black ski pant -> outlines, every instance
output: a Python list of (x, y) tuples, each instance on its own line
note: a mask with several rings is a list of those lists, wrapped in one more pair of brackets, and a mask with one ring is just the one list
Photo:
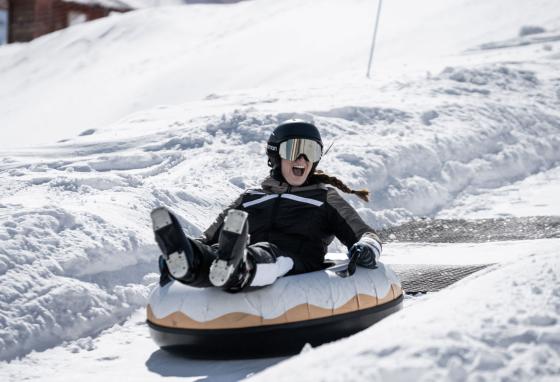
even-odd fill
[[(259, 264), (268, 264), (275, 263), (280, 256), (292, 258), (294, 264), (292, 269), (285, 275), (290, 275), (304, 273), (309, 271), (305, 265), (298, 258), (283, 250), (273, 243), (267, 242), (259, 242), (247, 246), (247, 258), (252, 264), (254, 269)], [(196, 259), (196, 264), (193, 270), (195, 274), (194, 280), (188, 283), (182, 280), (179, 281), (194, 287), (204, 288), (213, 286), (209, 279), (209, 272), (212, 262), (217, 258), (218, 244), (210, 245), (205, 244), (198, 240), (187, 237), (193, 250), (193, 254)], [(164, 285), (171, 280), (165, 261), (161, 256), (159, 264), (161, 276), (160, 281), (160, 285)]]
[[(247, 246), (247, 259), (252, 263), (253, 268), (259, 264), (266, 264), (275, 263), (277, 258), (283, 256), (292, 258), (294, 261), (294, 266), (288, 274), (305, 273), (304, 265), (300, 262), (294, 260), (294, 256), (290, 256), (290, 254), (282, 250), (275, 244), (268, 242), (258, 242)], [(211, 264), (217, 257), (218, 244), (210, 246), (194, 239), (188, 238), (198, 262), (197, 266), (195, 270), (196, 276), (193, 282), (188, 284), (195, 287), (208, 287), (213, 286), (209, 279), (209, 272)]]

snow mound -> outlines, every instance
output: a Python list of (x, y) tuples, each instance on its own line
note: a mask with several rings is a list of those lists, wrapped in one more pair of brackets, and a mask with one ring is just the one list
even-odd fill
[[(64, 341), (94, 333), (123, 319), (135, 309), (146, 304), (149, 291), (148, 284), (137, 283), (148, 270), (135, 266), (142, 257), (135, 237), (125, 230), (107, 223), (95, 215), (73, 213), (58, 207), (47, 207), (32, 209), (16, 208), (17, 212), (10, 214), (8, 220), (4, 212), (10, 206), (0, 206), (0, 283), (3, 292), (0, 297), (0, 359), (10, 359), (30, 350), (42, 350)], [(127, 268), (130, 274), (103, 278), (113, 270)]]
[(560, 262), (557, 246), (552, 252), (528, 255), (517, 262), (494, 268), (471, 276), (434, 297), (415, 304), (357, 335), (316, 349), (310, 350), (256, 375), (250, 381), (291, 381), (296, 374), (301, 381), (330, 381), (435, 380), (532, 380), (546, 378), (554, 379), (560, 377), (560, 336), (558, 330), (560, 319)]
[(560, 203), (558, 203), (558, 195), (560, 195), (560, 166), (553, 169), (535, 174), (517, 182), (501, 187), (493, 189), (480, 189), (474, 193), (465, 193), (456, 198), (452, 205), (436, 214), (441, 218), (455, 218), (459, 217), (473, 219), (486, 218), (496, 216), (545, 216), (549, 215), (560, 216)]

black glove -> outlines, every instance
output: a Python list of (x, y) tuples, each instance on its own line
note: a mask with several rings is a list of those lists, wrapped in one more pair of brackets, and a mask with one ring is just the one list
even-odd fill
[(351, 260), (353, 256), (358, 256), (356, 263), (361, 266), (372, 269), (376, 268), (377, 261), (380, 257), (382, 248), (380, 243), (373, 239), (369, 237), (362, 237), (362, 239), (354, 244), (350, 249), (348, 253), (348, 256)]

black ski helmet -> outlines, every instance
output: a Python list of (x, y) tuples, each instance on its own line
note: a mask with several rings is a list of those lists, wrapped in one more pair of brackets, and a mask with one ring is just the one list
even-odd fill
[[(312, 123), (299, 119), (290, 119), (279, 124), (270, 135), (267, 144), (268, 165), (272, 168), (271, 173), (273, 177), (283, 179), (280, 168), (281, 160), (278, 152), (280, 144), (288, 139), (297, 138), (302, 138), (314, 140), (323, 148), (323, 144), (320, 133), (316, 126)], [(313, 173), (319, 162), (319, 161), (313, 163), (313, 165), (311, 173)]]

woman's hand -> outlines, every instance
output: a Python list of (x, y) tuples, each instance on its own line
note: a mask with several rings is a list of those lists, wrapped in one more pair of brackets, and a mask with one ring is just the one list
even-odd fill
[(376, 240), (369, 237), (363, 237), (351, 247), (348, 253), (348, 256), (350, 259), (354, 256), (358, 256), (357, 264), (364, 267), (372, 269), (376, 268), (377, 261), (379, 260), (382, 251), (382, 247), (380, 243)]

